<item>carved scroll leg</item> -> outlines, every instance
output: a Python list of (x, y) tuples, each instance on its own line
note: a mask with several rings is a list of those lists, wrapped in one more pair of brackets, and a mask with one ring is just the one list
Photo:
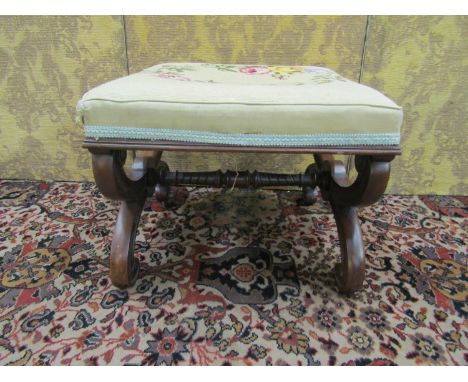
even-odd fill
[(336, 276), (340, 291), (344, 293), (351, 293), (358, 290), (362, 287), (365, 276), (365, 256), (361, 230), (356, 207), (369, 205), (375, 202), (383, 194), (388, 181), (390, 170), (390, 162), (394, 156), (357, 156), (356, 161), (356, 168), (359, 175), (353, 183), (349, 181), (345, 167), (341, 162), (337, 161), (330, 155), (316, 155), (315, 159), (320, 171), (320, 187), (324, 198), (330, 202), (336, 222), (340, 243), (342, 261), (336, 268)]
[(339, 290), (345, 293), (350, 293), (359, 290), (362, 286), (365, 276), (365, 256), (361, 230), (356, 207), (341, 207), (332, 205), (333, 212), (335, 217), (340, 243), (342, 262), (336, 266), (336, 278)]
[(137, 200), (131, 201), (122, 201), (113, 235), (111, 248), (110, 267), (110, 276), (112, 284), (120, 288), (125, 288), (133, 285), (137, 278), (139, 269), (139, 265), (138, 261), (134, 256), (134, 244), (138, 226), (141, 215), (147, 196), (143, 193)]
[(134, 160), (131, 173), (127, 176), (123, 168), (126, 156), (124, 151), (102, 150), (95, 149), (91, 151), (93, 155), (93, 170), (96, 182), (101, 192), (107, 197), (122, 201), (113, 235), (110, 260), (110, 277), (113, 284), (121, 289), (131, 286), (136, 280), (139, 268), (138, 262), (134, 255), (134, 244), (139, 222), (146, 198), (151, 192), (157, 179), (152, 171), (150, 174), (147, 170), (156, 168), (161, 152), (150, 152)]

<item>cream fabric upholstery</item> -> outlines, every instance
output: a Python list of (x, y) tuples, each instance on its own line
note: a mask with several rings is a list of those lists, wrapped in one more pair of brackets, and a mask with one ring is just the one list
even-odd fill
[(95, 138), (162, 139), (190, 142), (263, 146), (352, 145), (392, 145), (399, 144), (402, 109), (391, 100), (374, 89), (346, 79), (326, 68), (307, 66), (265, 66), (189, 63), (167, 63), (154, 66), (138, 73), (111, 81), (88, 91), (79, 102), (77, 107), (79, 120), (84, 126), (86, 136)]

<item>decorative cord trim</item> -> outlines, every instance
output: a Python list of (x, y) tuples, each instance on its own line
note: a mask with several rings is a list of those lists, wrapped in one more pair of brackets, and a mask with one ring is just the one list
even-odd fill
[(85, 136), (89, 138), (111, 138), (130, 139), (153, 140), (166, 140), (196, 143), (219, 144), (250, 146), (337, 146), (360, 145), (398, 145), (400, 142), (400, 133), (355, 133), (351, 134), (341, 133), (319, 134), (292, 135), (270, 134), (257, 134), (225, 133), (171, 129), (149, 128), (121, 127), (113, 126), (85, 126)]

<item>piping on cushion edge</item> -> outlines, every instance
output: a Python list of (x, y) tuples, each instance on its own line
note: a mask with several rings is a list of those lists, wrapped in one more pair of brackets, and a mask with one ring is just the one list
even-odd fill
[(104, 138), (138, 139), (149, 140), (165, 140), (196, 143), (223, 144), (264, 146), (299, 146), (318, 145), (323, 146), (338, 145), (398, 145), (400, 142), (400, 133), (384, 133), (374, 134), (370, 133), (354, 134), (333, 133), (329, 134), (289, 135), (226, 133), (222, 133), (186, 130), (164, 129), (137, 128), (104, 126), (84, 126), (86, 137), (95, 139)]

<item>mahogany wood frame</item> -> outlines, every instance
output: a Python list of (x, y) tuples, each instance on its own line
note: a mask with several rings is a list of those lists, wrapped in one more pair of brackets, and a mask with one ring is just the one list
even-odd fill
[[(400, 154), (400, 146), (363, 147), (254, 147), (184, 143), (165, 141), (150, 141), (103, 139), (95, 140), (87, 138), (82, 145), (92, 153), (93, 171), (97, 186), (106, 197), (122, 201), (112, 239), (110, 266), (110, 276), (113, 284), (121, 288), (125, 288), (133, 284), (137, 278), (139, 266), (134, 256), (134, 242), (139, 221), (146, 198), (154, 193), (159, 200), (166, 200), (170, 185), (201, 185), (217, 187), (256, 187), (293, 185), (302, 187), (304, 198), (308, 203), (313, 203), (315, 199), (314, 189), (319, 186), (323, 198), (330, 202), (337, 226), (341, 250), (341, 261), (336, 268), (336, 279), (341, 292), (350, 293), (358, 290), (362, 287), (365, 275), (365, 253), (357, 211), (358, 207), (369, 205), (377, 201), (385, 190), (390, 175), (390, 163), (396, 155)], [(304, 174), (276, 174), (256, 172), (224, 172), (170, 172), (168, 166), (159, 159), (163, 151), (263, 152), (276, 153), (306, 153), (314, 155), (315, 163), (309, 166)], [(358, 175), (354, 182), (350, 181), (343, 163), (334, 159), (333, 154), (355, 154), (355, 164)], [(126, 150), (146, 150), (144, 157), (137, 157), (134, 161), (131, 173), (127, 175), (123, 168), (126, 156)]]

